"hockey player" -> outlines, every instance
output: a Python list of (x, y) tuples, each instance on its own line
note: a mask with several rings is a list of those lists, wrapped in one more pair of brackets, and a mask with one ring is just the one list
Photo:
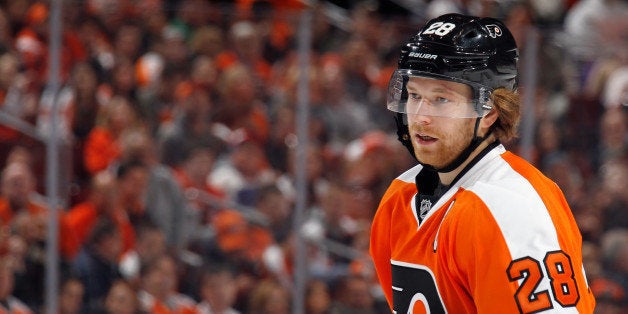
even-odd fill
[(583, 271), (580, 233), (565, 198), (558, 186), (526, 161), (510, 152), (501, 144), (515, 136), (520, 113), (517, 92), (517, 47), (511, 33), (498, 19), (448, 14), (432, 19), (402, 47), (398, 66), (389, 83), (387, 108), (396, 113), (399, 140), (419, 163), (393, 180), (382, 199), (372, 225), (370, 250), (381, 286), (394, 313), (532, 313), (548, 311), (567, 313), (593, 313), (595, 302)]

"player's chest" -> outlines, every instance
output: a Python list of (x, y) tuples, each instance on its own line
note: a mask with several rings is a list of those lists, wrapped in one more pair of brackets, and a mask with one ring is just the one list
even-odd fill
[(429, 215), (419, 224), (418, 214), (419, 216), (421, 209), (414, 206), (408, 206), (403, 210), (401, 215), (396, 214), (392, 224), (391, 237), (391, 256), (393, 260), (401, 261), (414, 264), (424, 265), (431, 268), (436, 266), (437, 260), (436, 248), (439, 246), (438, 239), (439, 235), (443, 230), (449, 227), (445, 218), (454, 203), (453, 198), (430, 210)]

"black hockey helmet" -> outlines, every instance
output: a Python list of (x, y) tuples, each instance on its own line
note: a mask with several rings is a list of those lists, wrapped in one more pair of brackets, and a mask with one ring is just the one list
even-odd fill
[(517, 69), (518, 51), (514, 38), (501, 21), (493, 18), (482, 18), (457, 14), (447, 14), (431, 20), (402, 47), (397, 69), (390, 80), (388, 93), (387, 106), (392, 111), (404, 113), (405, 99), (403, 93), (408, 76), (417, 76), (452, 81), (469, 85), (473, 91), (475, 108), (478, 113), (490, 108), (487, 104), (491, 90), (502, 87), (512, 90), (516, 89), (517, 83)]
[(493, 18), (483, 18), (458, 14), (445, 14), (427, 22), (424, 27), (403, 45), (398, 63), (398, 68), (393, 74), (389, 83), (387, 99), (387, 109), (398, 113), (397, 118), (399, 140), (413, 153), (408, 131), (405, 114), (407, 97), (406, 85), (410, 77), (416, 76), (462, 83), (470, 86), (473, 93), (472, 105), (475, 110), (475, 117), (483, 117), (492, 107), (489, 101), (491, 92), (498, 88), (506, 88), (514, 91), (517, 86), (517, 72), (518, 50), (513, 36), (501, 21)]

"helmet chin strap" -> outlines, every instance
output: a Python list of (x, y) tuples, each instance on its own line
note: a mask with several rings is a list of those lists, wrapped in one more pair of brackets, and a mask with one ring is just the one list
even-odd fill
[[(423, 163), (417, 159), (418, 162), (426, 168), (430, 169), (437, 172), (444, 173), (453, 171), (466, 161), (471, 154), (482, 142), (488, 138), (492, 132), (490, 128), (487, 133), (482, 137), (477, 136), (477, 133), (481, 117), (478, 117), (475, 122), (473, 138), (467, 147), (459, 154), (457, 158), (447, 165), (437, 168), (432, 165)], [(414, 158), (416, 158), (410, 137), (408, 127), (404, 120), (403, 114), (398, 113), (395, 118), (397, 126), (397, 131), (398, 139), (409, 151)]]
[(477, 134), (481, 117), (477, 117), (475, 122), (473, 138), (467, 147), (459, 154), (457, 158), (447, 165), (440, 168), (436, 168), (430, 165), (429, 166), (433, 168), (438, 172), (445, 173), (453, 171), (466, 161), (471, 154), (491, 133), (491, 129), (490, 128), (483, 137), (479, 137)]

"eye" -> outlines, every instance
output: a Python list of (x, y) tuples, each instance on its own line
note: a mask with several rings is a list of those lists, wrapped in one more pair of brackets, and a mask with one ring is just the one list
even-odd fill
[(421, 96), (419, 94), (415, 93), (409, 93), (409, 98), (413, 100), (420, 100), (421, 98)]
[(442, 104), (450, 102), (450, 100), (446, 98), (442, 97), (437, 97), (439, 96), (435, 97), (434, 102), (434, 103), (438, 104)]

